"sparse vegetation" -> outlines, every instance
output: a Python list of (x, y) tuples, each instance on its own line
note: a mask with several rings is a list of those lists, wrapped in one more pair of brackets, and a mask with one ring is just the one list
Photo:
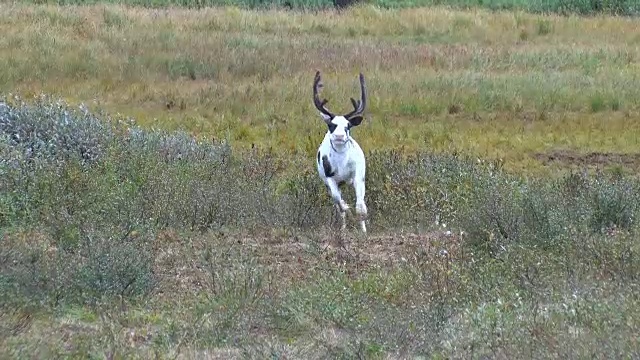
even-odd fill
[[(638, 81), (637, 23), (618, 18), (566, 18), (509, 12), (455, 11), (441, 8), (385, 11), (365, 5), (335, 13), (286, 13), (274, 10), (259, 12), (230, 8), (153, 10), (112, 5), (73, 7), (1, 4), (0, 75), (0, 303), (0, 351), (5, 357), (178, 358), (546, 358), (637, 357), (639, 249), (640, 179), (627, 173), (640, 165), (640, 157), (627, 153), (637, 147)], [(367, 198), (370, 220), (367, 237), (354, 230), (341, 237), (325, 191), (314, 172), (313, 158), (324, 129), (311, 104), (311, 77), (317, 66), (333, 84), (325, 90), (334, 105), (352, 95), (352, 73), (361, 69), (367, 74), (370, 101), (366, 119), (356, 136), (368, 155)]]
[(548, 357), (601, 353), (604, 346), (612, 355), (639, 351), (632, 335), (639, 329), (634, 319), (639, 309), (633, 286), (640, 272), (637, 253), (638, 180), (620, 175), (574, 174), (557, 180), (525, 181), (503, 172), (497, 163), (478, 163), (461, 157), (424, 153), (406, 157), (395, 150), (369, 151), (369, 198), (373, 236), (342, 239), (327, 226), (332, 215), (326, 196), (312, 171), (289, 174), (272, 155), (258, 152), (236, 153), (226, 144), (205, 144), (188, 136), (141, 129), (125, 118), (110, 118), (43, 97), (30, 105), (13, 97), (0, 110), (2, 136), (0, 144), (0, 222), (4, 234), (0, 249), (0, 282), (3, 312), (3, 353), (18, 357), (26, 355), (168, 356), (181, 354), (186, 357), (226, 351), (229, 356), (263, 357), (268, 354), (291, 358), (362, 357), (382, 358), (389, 355)]

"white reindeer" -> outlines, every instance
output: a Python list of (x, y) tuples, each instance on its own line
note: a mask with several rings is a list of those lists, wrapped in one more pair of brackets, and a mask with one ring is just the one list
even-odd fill
[(333, 202), (339, 210), (342, 221), (341, 229), (346, 229), (346, 212), (350, 208), (342, 198), (339, 187), (343, 184), (353, 185), (356, 197), (356, 213), (359, 218), (361, 230), (366, 233), (365, 221), (367, 217), (367, 208), (365, 202), (365, 181), (366, 163), (364, 154), (360, 146), (350, 134), (350, 129), (360, 124), (363, 119), (363, 114), (366, 104), (366, 93), (364, 76), (360, 73), (361, 101), (350, 98), (355, 110), (345, 115), (334, 115), (325, 106), (329, 100), (320, 100), (318, 96), (318, 89), (322, 87), (320, 74), (317, 70), (313, 86), (313, 97), (315, 106), (319, 111), (321, 116), (328, 126), (328, 130), (318, 150), (316, 159), (318, 172), (330, 193)]

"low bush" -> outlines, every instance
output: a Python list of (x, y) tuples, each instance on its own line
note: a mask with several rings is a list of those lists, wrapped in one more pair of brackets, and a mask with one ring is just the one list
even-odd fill
[[(372, 256), (346, 253), (350, 261), (333, 257), (311, 239), (331, 223), (332, 209), (329, 198), (309, 159), (291, 159), (262, 150), (238, 151), (227, 143), (205, 143), (183, 133), (169, 133), (139, 128), (127, 119), (113, 118), (42, 97), (28, 103), (17, 98), (5, 99), (0, 106), (0, 303), (4, 316), (0, 332), (13, 339), (5, 348), (19, 352), (28, 337), (15, 336), (31, 324), (34, 309), (72, 310), (86, 318), (100, 317), (102, 326), (78, 320), (74, 339), (81, 339), (82, 347), (69, 347), (64, 353), (118, 348), (121, 353), (144, 352), (145, 346), (171, 354), (185, 344), (192, 351), (233, 345), (248, 354), (295, 353), (307, 359), (326, 354), (378, 357), (394, 352), (402, 354), (537, 357), (574, 351), (589, 354), (601, 348), (633, 347), (628, 337), (610, 338), (609, 333), (636, 334), (637, 326), (625, 320), (638, 312), (632, 287), (640, 275), (637, 251), (638, 179), (617, 174), (575, 172), (556, 179), (528, 179), (503, 172), (500, 163), (429, 153), (406, 156), (397, 151), (368, 151), (367, 199), (370, 211), (370, 238), (361, 246), (369, 252), (381, 247), (388, 249)], [(293, 242), (285, 244), (282, 236), (268, 236), (284, 229), (293, 234)], [(134, 327), (160, 330), (142, 337), (129, 329)], [(404, 245), (406, 231), (422, 234)], [(549, 338), (557, 339), (560, 345), (548, 350)], [(440, 237), (443, 226), (457, 234)], [(146, 345), (130, 348), (132, 338)], [(578, 330), (587, 337), (571, 337)], [(344, 192), (352, 203), (351, 189)], [(131, 306), (138, 310), (115, 310)]]
[[(131, 120), (90, 113), (83, 107), (76, 109), (43, 97), (29, 104), (17, 99), (0, 106), (0, 195), (0, 224), (4, 226), (43, 224), (53, 235), (99, 224), (107, 226), (116, 225), (123, 229), (140, 228), (179, 228), (203, 230), (224, 226), (241, 227), (248, 226), (267, 227), (290, 226), (305, 228), (321, 226), (330, 215), (331, 207), (324, 187), (307, 159), (292, 160), (263, 151), (233, 151), (228, 143), (205, 143), (185, 134), (140, 129)], [(374, 226), (394, 227), (429, 226), (436, 222), (459, 226), (469, 232), (484, 232), (513, 240), (553, 239), (568, 226), (599, 231), (611, 228), (630, 230), (635, 228), (637, 180), (617, 175), (574, 173), (557, 180), (528, 180), (505, 173), (497, 162), (482, 162), (453, 155), (431, 154), (404, 155), (399, 152), (370, 150), (368, 154), (367, 198)], [(353, 200), (352, 190), (347, 188), (344, 195)]]

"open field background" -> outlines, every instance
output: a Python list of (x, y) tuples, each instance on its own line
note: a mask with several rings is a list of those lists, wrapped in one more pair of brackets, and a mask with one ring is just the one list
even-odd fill
[(246, 8), (262, 9), (274, 7), (296, 9), (323, 9), (332, 8), (336, 5), (340, 6), (351, 5), (356, 3), (373, 5), (382, 8), (408, 8), (438, 6), (447, 6), (460, 9), (475, 7), (497, 10), (502, 9), (519, 10), (542, 13), (579, 14), (610, 14), (631, 16), (640, 14), (640, 5), (634, 0), (491, 0), (357, 0), (266, 0), (22, 0), (21, 2), (30, 3), (66, 5), (79, 5), (102, 3), (122, 4), (149, 7), (159, 7), (176, 6), (192, 8), (199, 8), (213, 6), (238, 6)]
[(41, 91), (116, 113), (132, 116), (139, 124), (171, 130), (180, 128), (210, 139), (230, 138), (233, 147), (248, 146), (283, 148), (295, 155), (312, 158), (325, 129), (311, 102), (311, 82), (316, 69), (323, 71), (331, 109), (349, 111), (349, 97), (357, 95), (357, 72), (365, 73), (370, 97), (366, 122), (353, 133), (365, 149), (403, 148), (407, 153), (426, 148), (436, 152), (458, 152), (485, 158), (502, 158), (507, 169), (551, 174), (542, 167), (551, 156), (580, 164), (592, 153), (606, 153), (596, 158), (606, 162), (607, 156), (636, 167), (640, 111), (640, 25), (633, 19), (608, 17), (580, 18), (478, 10), (464, 12), (437, 8), (427, 8), (387, 11), (369, 7), (354, 8), (341, 13), (290, 13), (282, 11), (253, 12), (233, 8), (192, 10), (175, 8), (155, 10), (102, 5), (83, 7), (1, 5), (0, 29), (4, 35), (0, 41), (0, 90), (31, 97)]
[[(640, 356), (639, 257), (640, 180), (635, 176), (639, 110), (639, 25), (630, 19), (605, 16), (587, 18), (434, 8), (389, 11), (365, 5), (338, 13), (169, 8), (147, 9), (119, 5), (61, 6), (0, 4), (0, 265), (0, 352), (2, 358), (358, 359), (457, 358), (636, 358)], [(365, 123), (353, 132), (368, 155), (367, 201), (370, 213), (369, 235), (335, 233), (329, 201), (311, 160), (325, 129), (311, 103), (311, 81), (316, 68), (325, 73), (325, 93), (334, 109), (348, 109), (348, 97), (357, 94), (357, 71), (367, 76), (370, 99)], [(598, 171), (585, 171), (584, 165), (598, 165)]]

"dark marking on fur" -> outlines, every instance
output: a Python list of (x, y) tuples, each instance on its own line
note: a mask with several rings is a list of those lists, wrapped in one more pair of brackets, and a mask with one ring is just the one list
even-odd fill
[(323, 155), (325, 156), (322, 156), (322, 163), (325, 175), (325, 176), (330, 178), (331, 177), (335, 175), (335, 172), (333, 172), (327, 155)]
[(317, 153), (317, 161), (319, 165), (320, 163), (321, 155), (319, 150)]

